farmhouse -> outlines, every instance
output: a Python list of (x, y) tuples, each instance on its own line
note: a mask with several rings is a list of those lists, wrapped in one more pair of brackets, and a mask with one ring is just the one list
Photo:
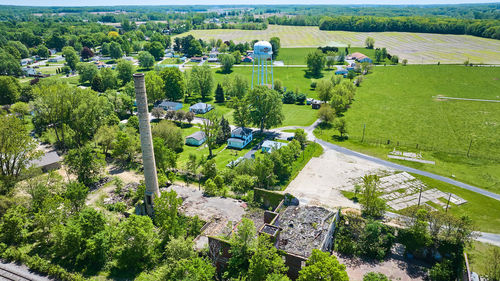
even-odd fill
[(176, 102), (167, 101), (163, 101), (157, 106), (160, 107), (167, 111), (167, 110), (171, 110), (176, 111), (182, 109), (182, 103)]
[(186, 143), (187, 145), (198, 146), (202, 145), (206, 140), (206, 136), (204, 132), (202, 131), (198, 131), (186, 137)]
[(228, 145), (226, 145), (230, 148), (236, 148), (240, 149), (244, 148), (247, 144), (251, 142), (253, 138), (253, 132), (251, 129), (247, 128), (238, 127), (231, 132), (231, 138), (228, 139)]
[(373, 63), (372, 59), (371, 59), (367, 56), (361, 53), (357, 52), (356, 52), (352, 54), (351, 53), (351, 58), (356, 60), (357, 61), (362, 63), (363, 62)]
[(213, 106), (209, 104), (203, 103), (197, 103), (193, 105), (189, 108), (189, 111), (194, 113), (197, 114), (204, 114), (213, 109)]
[(265, 140), (261, 147), (262, 152), (266, 153), (270, 153), (274, 150), (278, 150), (282, 147), (287, 145), (287, 143), (280, 142), (268, 140)]
[(55, 56), (57, 57), (52, 57), (48, 59), (48, 62), (59, 62), (64, 61), (64, 57), (60, 56)]

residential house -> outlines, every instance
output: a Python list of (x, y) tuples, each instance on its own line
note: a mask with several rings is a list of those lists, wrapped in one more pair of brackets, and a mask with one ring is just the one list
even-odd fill
[(20, 63), (22, 66), (28, 65), (33, 63), (33, 59), (29, 58), (24, 58), (26, 59), (22, 59)]
[(196, 114), (204, 114), (213, 109), (213, 106), (209, 104), (203, 103), (197, 103), (191, 106), (190, 105), (189, 111), (192, 112)]
[(231, 138), (228, 139), (228, 145), (226, 145), (230, 148), (236, 148), (240, 149), (244, 148), (247, 144), (251, 142), (253, 138), (253, 133), (252, 129), (239, 127), (231, 131)]
[(365, 55), (361, 53), (357, 52), (351, 54), (351, 58), (355, 59), (357, 61), (362, 63), (364, 62), (373, 63), (372, 59)]
[(218, 51), (212, 51), (209, 53), (208, 62), (216, 62), (218, 61), (218, 57), (219, 53)]
[(63, 56), (55, 56), (57, 57), (52, 57), (48, 59), (48, 62), (60, 62), (65, 60)]
[(203, 58), (201, 57), (191, 57), (190, 61), (193, 62), (202, 62), (203, 60)]
[(245, 62), (253, 62), (253, 58), (251, 56), (247, 56), (245, 57), (244, 57), (242, 61)]
[(22, 69), (22, 73), (23, 72), (25, 76), (36, 76), (37, 74), (37, 73), (36, 69), (28, 67), (23, 67)]
[(270, 153), (274, 150), (278, 150), (287, 145), (287, 143), (280, 142), (268, 140), (265, 140), (261, 147), (262, 152), (265, 153)]
[(335, 71), (335, 75), (346, 75), (348, 74), (348, 70), (346, 69), (341, 68), (343, 69), (339, 69)]
[(183, 104), (178, 102), (164, 101), (163, 101), (157, 106), (160, 107), (167, 111), (167, 110), (171, 110), (176, 111), (182, 109)]
[(206, 140), (206, 136), (204, 132), (202, 131), (198, 131), (186, 137), (186, 143), (187, 145), (198, 146), (202, 145)]

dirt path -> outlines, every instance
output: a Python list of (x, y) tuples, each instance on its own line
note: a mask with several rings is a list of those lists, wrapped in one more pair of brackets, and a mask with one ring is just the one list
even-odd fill
[(319, 157), (311, 159), (299, 174), (289, 185), (285, 191), (297, 197), (302, 202), (310, 204), (323, 206), (328, 208), (347, 207), (359, 208), (359, 204), (353, 202), (342, 195), (341, 191), (351, 189), (348, 188), (350, 181), (371, 173), (380, 173), (391, 170), (386, 167), (360, 158), (350, 156), (331, 150), (327, 150)]

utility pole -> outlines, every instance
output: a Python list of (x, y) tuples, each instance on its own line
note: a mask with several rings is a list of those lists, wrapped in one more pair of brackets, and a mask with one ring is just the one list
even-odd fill
[(469, 157), (470, 153), (470, 151), (472, 143), (472, 138), (471, 140), (468, 148), (467, 157)]
[(365, 141), (364, 140), (365, 132), (366, 124), (364, 124), (363, 129), (362, 139), (361, 142)]
[(446, 213), (449, 207), (449, 203), (451, 198), (451, 193), (449, 193), (449, 197), (447, 202), (446, 211), (445, 211)]
[(420, 187), (419, 197), (418, 202), (418, 206), (420, 206), (421, 201), (422, 187)]

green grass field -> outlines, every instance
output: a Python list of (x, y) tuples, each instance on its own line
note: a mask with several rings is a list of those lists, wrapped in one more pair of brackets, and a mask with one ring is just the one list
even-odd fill
[[(395, 161), (402, 164), (444, 175), (500, 194), (500, 103), (469, 101), (446, 101), (435, 99), (437, 95), (465, 98), (472, 98), (500, 100), (500, 68), (475, 68), (459, 66), (442, 66), (407, 66), (375, 67), (373, 73), (368, 75), (356, 94), (355, 101), (345, 115), (348, 124), (349, 140), (339, 144), (384, 159), (398, 142), (401, 150), (422, 152), (424, 158), (436, 161), (436, 165), (423, 164), (406, 161)], [(335, 142), (333, 136), (339, 134), (332, 129), (316, 131), (317, 136), (329, 141)], [(364, 124), (366, 124), (364, 142), (361, 143)], [(466, 155), (471, 141), (470, 158)], [(389, 139), (391, 144), (387, 145)]]
[(461, 63), (468, 59), (473, 62), (480, 63), (496, 64), (500, 63), (500, 40), (482, 38), (466, 35), (450, 35), (423, 33), (393, 32), (358, 32), (336, 31), (324, 31), (314, 26), (284, 26), (271, 25), (265, 30), (245, 30), (231, 29), (193, 30), (173, 37), (181, 37), (189, 35), (206, 40), (213, 38), (237, 42), (249, 42), (255, 39), (266, 40), (276, 36), (280, 38), (282, 48), (313, 48), (325, 45), (343, 47), (349, 45), (363, 48), (366, 37), (371, 37), (375, 39), (375, 47), (379, 48), (386, 47), (391, 54), (398, 55), (400, 59), (408, 59), (410, 64), (434, 64), (438, 62), (451, 64)]
[[(279, 51), (278, 56), (275, 60), (283, 61), (285, 65), (307, 65), (306, 58), (308, 54), (317, 50), (317, 48), (281, 48)], [(358, 52), (362, 53), (375, 60), (375, 49), (369, 49), (361, 47), (352, 47), (348, 49), (350, 53)], [(345, 51), (345, 47), (340, 47), (338, 51)], [(385, 63), (390, 64), (390, 60), (386, 60)]]
[[(297, 89), (302, 93), (306, 94), (309, 97), (316, 97), (316, 93), (314, 91), (310, 86), (312, 82), (318, 80), (318, 79), (310, 77), (306, 77), (307, 72), (307, 68), (303, 67), (274, 67), (274, 79), (278, 79), (282, 81), (283, 86), (294, 91)], [(222, 74), (219, 70), (215, 69), (215, 80), (216, 84), (221, 83), (226, 75), (240, 74), (247, 77), (249, 83), (251, 83), (252, 75), (252, 67), (248, 66), (240, 66), (238, 67), (233, 67), (231, 74)], [(323, 71), (323, 77), (325, 78), (329, 77), (333, 75), (333, 71)]]

